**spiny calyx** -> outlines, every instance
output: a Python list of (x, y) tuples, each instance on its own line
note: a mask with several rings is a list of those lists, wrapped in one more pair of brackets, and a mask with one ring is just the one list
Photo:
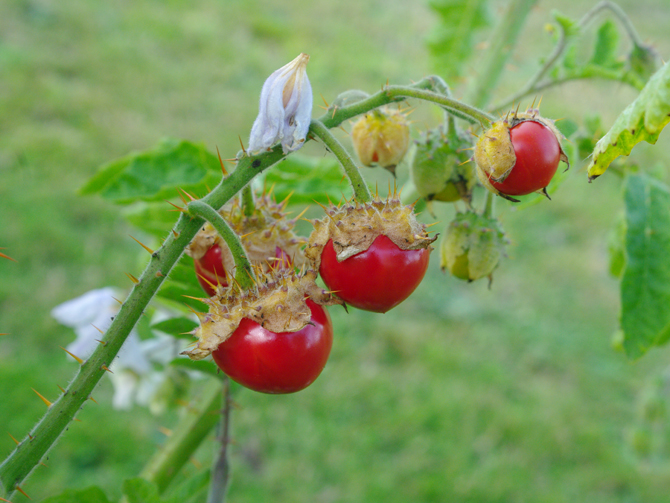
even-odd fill
[(315, 271), (309, 270), (299, 274), (292, 268), (263, 270), (257, 266), (255, 286), (252, 290), (243, 291), (234, 283), (227, 287), (220, 287), (214, 297), (200, 300), (209, 306), (209, 313), (197, 313), (201, 324), (193, 333), (199, 339), (194, 348), (182, 353), (194, 360), (199, 360), (207, 357), (232, 335), (244, 318), (250, 319), (270, 331), (277, 333), (298, 331), (310, 322), (311, 312), (306, 303), (307, 297), (322, 305), (341, 304), (330, 292), (321, 289), (315, 282), (317, 275)]

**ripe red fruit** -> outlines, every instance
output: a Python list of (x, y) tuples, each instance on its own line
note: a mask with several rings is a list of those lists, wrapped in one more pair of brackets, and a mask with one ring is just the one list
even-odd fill
[(493, 179), (490, 180), (491, 185), (503, 194), (510, 195), (524, 195), (544, 189), (550, 182), (556, 172), (559, 163), (561, 159), (562, 150), (554, 132), (542, 124), (531, 119), (520, 123), (508, 130), (516, 158), (516, 162), (506, 178), (501, 182), (497, 182)]
[(318, 377), (325, 366), (332, 346), (333, 330), (329, 315), (323, 307), (307, 298), (306, 302), (311, 312), (311, 322), (298, 331), (277, 333), (269, 331), (257, 323), (247, 318), (242, 319), (238, 327), (212, 354), (215, 362), (230, 378), (242, 385), (258, 392), (277, 394), (283, 394), (297, 392), (307, 387)]
[(404, 301), (416, 288), (424, 277), (429, 262), (430, 248), (402, 250), (385, 235), (378, 235), (368, 249), (339, 262), (331, 238), (323, 249), (319, 272), (323, 280), (330, 290), (347, 303), (357, 308), (374, 312), (384, 313)]

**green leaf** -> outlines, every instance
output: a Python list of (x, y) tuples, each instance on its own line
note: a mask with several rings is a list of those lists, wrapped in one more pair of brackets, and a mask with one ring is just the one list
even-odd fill
[(439, 22), (430, 35), (428, 43), (429, 50), (439, 74), (449, 81), (463, 75), (465, 64), (471, 57), (474, 44), (474, 36), (477, 31), (490, 25), (490, 18), (487, 0), (431, 0), (428, 5), (439, 16)]
[(621, 283), (621, 327), (624, 333), (623, 347), (627, 355), (632, 358), (641, 357), (651, 346), (666, 342), (670, 331), (670, 259), (670, 190), (663, 183), (645, 175), (632, 175), (627, 178), (625, 190), (626, 218), (626, 262)]
[(82, 490), (72, 490), (70, 489), (66, 490), (60, 495), (50, 497), (44, 500), (43, 503), (110, 503), (103, 491), (99, 487), (93, 486)]
[(216, 364), (208, 360), (200, 360), (196, 361), (185, 358), (177, 358), (170, 363), (171, 365), (188, 370), (193, 370), (213, 376), (219, 379), (223, 379), (224, 375)]
[(208, 191), (207, 187), (214, 187), (222, 177), (218, 158), (207, 151), (204, 146), (186, 141), (164, 140), (154, 149), (129, 155), (102, 166), (94, 177), (79, 190), (84, 195), (98, 193), (104, 198), (119, 204), (127, 204), (138, 200), (149, 201), (168, 199), (175, 197), (179, 188), (200, 196)]
[(597, 32), (594, 51), (590, 61), (591, 64), (607, 67), (620, 67), (624, 64), (617, 61), (617, 57), (616, 53), (619, 41), (619, 34), (616, 25), (610, 20), (606, 20), (599, 28)]
[(161, 503), (157, 486), (146, 480), (141, 478), (126, 479), (123, 484), (123, 493), (126, 497), (129, 503)]
[(168, 234), (175, 224), (177, 219), (178, 213), (174, 208), (163, 201), (155, 203), (148, 203), (142, 202), (127, 208), (123, 212), (124, 217), (134, 226), (146, 233), (162, 239)]
[(628, 155), (636, 144), (644, 140), (651, 144), (655, 144), (661, 131), (670, 120), (670, 66), (666, 63), (649, 81), (634, 102), (629, 105), (619, 116), (609, 131), (596, 144), (588, 170), (589, 179), (593, 179), (604, 173), (614, 159), (621, 155)]
[(185, 337), (192, 338), (190, 334), (183, 335), (193, 330), (200, 324), (190, 319), (183, 317), (178, 317), (165, 320), (161, 322), (152, 325), (151, 329), (158, 330), (173, 336), (183, 338)]
[(270, 187), (274, 185), (273, 192), (277, 201), (281, 201), (293, 193), (290, 199), (290, 204), (313, 204), (315, 200), (322, 204), (328, 204), (328, 197), (332, 201), (339, 201), (343, 195), (348, 198), (352, 193), (350, 185), (344, 176), (337, 160), (331, 156), (321, 158), (307, 157), (292, 155), (268, 171), (265, 181), (266, 186)]
[(162, 285), (157, 294), (158, 297), (175, 303), (175, 307), (183, 306), (185, 304), (194, 308), (198, 311), (202, 311), (205, 306), (202, 302), (187, 297), (204, 298), (206, 295), (198, 283), (194, 270), (193, 260), (185, 254), (173, 268), (167, 280)]

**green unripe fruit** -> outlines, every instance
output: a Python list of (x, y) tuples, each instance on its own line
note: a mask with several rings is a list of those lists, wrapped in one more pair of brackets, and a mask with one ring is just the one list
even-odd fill
[(497, 220), (471, 212), (457, 214), (455, 218), (448, 227), (441, 243), (441, 266), (443, 270), (447, 269), (457, 278), (469, 281), (473, 281), (486, 276), (490, 277), (504, 253), (504, 248), (506, 241), (504, 234)]
[(410, 168), (412, 180), (418, 192), (428, 200), (434, 200), (446, 202), (453, 202), (461, 199), (471, 201), (472, 190), (477, 181), (472, 165), (467, 163), (469, 156), (468, 149), (472, 144), (469, 135), (458, 136), (448, 139), (441, 127), (427, 132), (425, 137), (417, 142)]

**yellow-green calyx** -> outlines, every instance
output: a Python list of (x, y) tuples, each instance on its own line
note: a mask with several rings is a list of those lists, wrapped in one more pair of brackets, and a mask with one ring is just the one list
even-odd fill
[(437, 238), (428, 235), (425, 225), (417, 220), (412, 207), (401, 204), (397, 194), (393, 196), (383, 200), (376, 196), (370, 203), (361, 204), (354, 201), (339, 207), (332, 206), (325, 209), (326, 217), (321, 220), (313, 220), (314, 229), (304, 253), (312, 269), (319, 270), (322, 250), (331, 238), (337, 258), (340, 262), (352, 256), (367, 250), (378, 236), (383, 234), (402, 250), (410, 250), (428, 248)]
[(256, 272), (256, 285), (252, 290), (242, 291), (234, 284), (220, 289), (214, 297), (199, 299), (210, 307), (207, 314), (198, 314), (200, 325), (193, 333), (199, 338), (194, 348), (181, 353), (194, 360), (200, 360), (208, 356), (237, 329), (242, 319), (247, 318), (257, 323), (267, 330), (277, 333), (298, 331), (310, 322), (311, 312), (305, 301), (307, 297), (324, 306), (342, 303), (329, 292), (320, 288), (315, 282), (317, 275), (315, 271), (307, 271), (299, 275), (292, 269), (271, 269), (265, 272), (258, 268)]
[(473, 281), (486, 276), (490, 278), (492, 273), (498, 265), (501, 257), (504, 256), (505, 236), (497, 220), (493, 218), (485, 217), (474, 212), (458, 213), (447, 229), (440, 248), (441, 268), (449, 270), (455, 277), (469, 281)]

